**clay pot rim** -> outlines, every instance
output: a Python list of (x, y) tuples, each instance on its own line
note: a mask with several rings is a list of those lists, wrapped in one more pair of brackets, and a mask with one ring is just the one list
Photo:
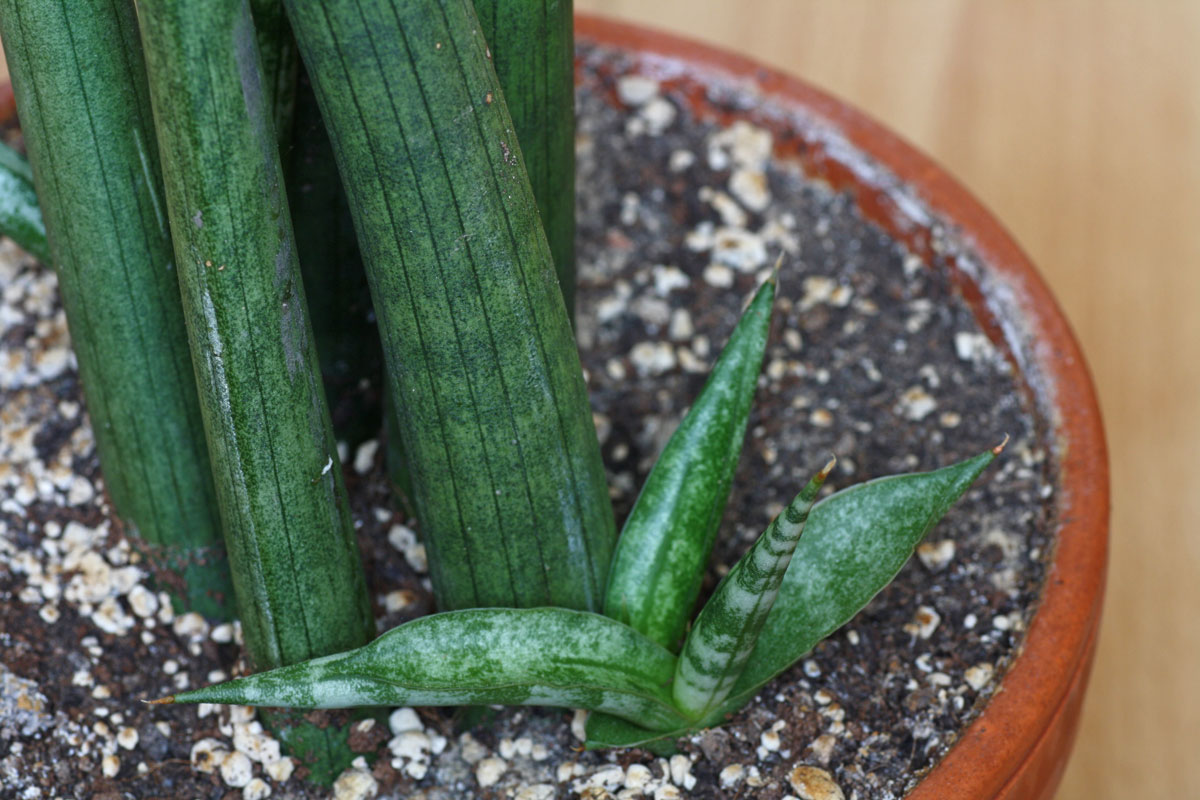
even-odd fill
[[(931, 800), (948, 797), (990, 798), (1007, 792), (1031, 765), (1090, 666), (1103, 598), (1108, 546), (1109, 482), (1106, 442), (1093, 384), (1079, 346), (1061, 310), (1030, 261), (1007, 232), (970, 193), (929, 158), (869, 117), (818, 89), (747, 58), (675, 36), (587, 15), (576, 15), (576, 36), (631, 53), (640, 72), (669, 80), (684, 76), (693, 81), (748, 90), (789, 115), (812, 150), (800, 160), (837, 185), (853, 185), (875, 196), (867, 215), (919, 250), (923, 245), (912, 228), (938, 223), (958, 231), (966, 247), (968, 283), (980, 292), (974, 304), (984, 326), (1010, 347), (1049, 429), (1045, 436), (1057, 458), (1058, 511), (1056, 549), (1046, 574), (1042, 597), (1019, 654), (982, 713), (908, 796), (909, 800)], [(691, 98), (693, 104), (705, 106), (705, 98)]]

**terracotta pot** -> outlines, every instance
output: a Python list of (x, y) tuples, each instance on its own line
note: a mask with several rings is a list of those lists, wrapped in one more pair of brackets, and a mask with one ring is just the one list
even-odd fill
[(1019, 369), (1058, 465), (1057, 543), (1039, 605), (1020, 653), (985, 710), (908, 796), (910, 800), (957, 798), (1049, 799), (1054, 795), (1072, 746), (1095, 647), (1106, 572), (1109, 498), (1106, 445), (1093, 386), (1078, 345), (1062, 313), (1037, 272), (1002, 226), (944, 170), (867, 116), (823, 92), (746, 59), (682, 39), (592, 17), (577, 17), (577, 36), (628, 52), (639, 72), (660, 78), (676, 95), (687, 96), (697, 116), (729, 122), (727, 112), (709, 103), (707, 85), (735, 86), (758, 100), (748, 117), (774, 132), (778, 155), (799, 159), (806, 172), (854, 195), (863, 213), (919, 255), (930, 256), (933, 227), (953, 230), (962, 246), (948, 256), (957, 281), (984, 329)]

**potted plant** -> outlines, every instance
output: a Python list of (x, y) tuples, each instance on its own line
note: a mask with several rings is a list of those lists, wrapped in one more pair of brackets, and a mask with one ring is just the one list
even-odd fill
[[(608, 613), (660, 641), (654, 646), (600, 615), (553, 611), (464, 611), (414, 621), (356, 655), (247, 679), (228, 691), (258, 691), (263, 683), (277, 692), (258, 696), (270, 706), (287, 697), (312, 705), (313, 695), (330, 682), (305, 683), (295, 677), (329, 671), (342, 698), (358, 705), (420, 700), (521, 701), (532, 694), (541, 700), (596, 706), (599, 711), (616, 711), (627, 721), (610, 720), (607, 732), (600, 717), (593, 718), (593, 742), (639, 744), (717, 723), (766, 679), (807, 650), (822, 634), (846, 620), (902, 563), (930, 522), (992, 456), (988, 452), (952, 473), (937, 473), (950, 482), (928, 495), (933, 507), (915, 516), (899, 514), (886, 498), (874, 498), (854, 515), (866, 531), (878, 527), (872, 513), (895, 519), (891, 537), (883, 537), (896, 556), (881, 560), (880, 574), (861, 580), (846, 601), (820, 620), (807, 620), (799, 629), (812, 638), (787, 642), (774, 666), (759, 667), (740, 694), (731, 683), (722, 699), (696, 674), (677, 673), (677, 664), (711, 666), (711, 657), (719, 653), (735, 681), (739, 662), (751, 654), (754, 630), (765, 623), (768, 637), (763, 642), (781, 642), (770, 618), (751, 616), (738, 622), (727, 610), (747, 605), (735, 599), (740, 596), (748, 600), (777, 591), (798, 532), (795, 527), (768, 547), (779, 551), (776, 569), (765, 570), (757, 583), (738, 583), (749, 568), (736, 566), (710, 602), (727, 613), (712, 614), (720, 623), (705, 622), (703, 615), (688, 638), (692, 649), (678, 659), (669, 652), (679, 638), (699, 584), (698, 559), (701, 567), (711, 545), (712, 523), (719, 518), (762, 361), (774, 283), (765, 284), (687, 418), (653, 473), (628, 523), (621, 546), (642, 539), (621, 568), (623, 551), (617, 551), (616, 582), (603, 569), (606, 526), (604, 507), (596, 498), (605, 495), (590, 425), (579, 425), (581, 386), (567, 363), (542, 365), (551, 405), (497, 405), (509, 409), (491, 445), (478, 427), (471, 433), (467, 423), (448, 425), (438, 415), (482, 399), (492, 409), (492, 395), (506, 395), (506, 377), (519, 389), (538, 378), (511, 371), (522, 368), (520, 350), (540, 340), (550, 363), (574, 350), (564, 346), (565, 310), (553, 283), (545, 283), (545, 250), (539, 243), (531, 196), (523, 188), (519, 147), (509, 141), (502, 96), (485, 66), (492, 52), (484, 46), (469, 18), (469, 8), (449, 4), (442, 12), (462, 16), (437, 29), (420, 28), (423, 19), (404, 28), (404, 53), (425, 92), (426, 120), (433, 123), (434, 133), (425, 143), (432, 151), (440, 148), (439, 168), (415, 174), (409, 165), (423, 161), (411, 155), (420, 151), (420, 133), (413, 133), (409, 111), (375, 117), (397, 91), (388, 84), (391, 74), (357, 67), (354, 58), (368, 62), (395, 57), (391, 52), (381, 56), (370, 25), (352, 16), (318, 18), (311, 10), (290, 9), (312, 76), (330, 119), (367, 263), (394, 261), (423, 248), (427, 258), (443, 269), (459, 260), (476, 283), (491, 280), (500, 254), (526, 271), (514, 277), (525, 296), (515, 298), (508, 285), (478, 286), (478, 301), (449, 294), (444, 301), (436, 296), (457, 285), (436, 273), (404, 272), (406, 278), (398, 284), (396, 273), (372, 272), (377, 308), (385, 334), (401, 341), (389, 342), (393, 397), (409, 398), (401, 424), (402, 440), (415, 471), (415, 498), (432, 558), (435, 586), (443, 607), (513, 604), (526, 606), (555, 605), (599, 608), (606, 583)], [(346, 511), (328, 427), (311, 426), (323, 416), (313, 362), (317, 359), (306, 336), (302, 289), (290, 258), (278, 160), (271, 170), (273, 144), (284, 125), (263, 123), (286, 102), (267, 103), (264, 88), (278, 85), (262, 80), (272, 44), (260, 34), (266, 27), (257, 16), (261, 67), (245, 57), (245, 49), (232, 53), (223, 63), (211, 62), (217, 44), (230, 34), (251, 51), (255, 30), (243, 14), (209, 15), (195, 20), (184, 10), (146, 4), (139, 20), (149, 63), (159, 149), (162, 152), (172, 236), (185, 299), (182, 309), (189, 325), (197, 375), (210, 393), (200, 392), (207, 427), (207, 451), (217, 462), (215, 483), (228, 539), (233, 549), (235, 583), (240, 594), (262, 601), (251, 611), (243, 607), (243, 625), (248, 615), (260, 615), (248, 630), (252, 648), (259, 647), (258, 664), (298, 660), (295, 653), (285, 654), (286, 629), (279, 629), (279, 619), (308, 615), (307, 598), (323, 611), (351, 614), (314, 624), (351, 639), (328, 645), (327, 652), (353, 645), (353, 638), (366, 636), (361, 578), (354, 573)], [(548, 468), (548, 474), (575, 475), (566, 485), (582, 515), (567, 521), (563, 532), (551, 533), (535, 547), (510, 524), (522, 499), (510, 500), (508, 476), (522, 477), (521, 460), (505, 454), (503, 440), (517, 442), (560, 468)], [(288, 540), (289, 521), (324, 519), (332, 538), (310, 546), (325, 558), (333, 551), (346, 566), (340, 584), (328, 576), (337, 573), (309, 568), (272, 573), (271, 548), (239, 577), (239, 562), (255, 562), (247, 553), (260, 546), (259, 532), (275, 527), (283, 532), (281, 553)], [(536, 680), (519, 692), (511, 686), (513, 674), (553, 681), (556, 671), (584, 646), (571, 635), (587, 629), (595, 639), (611, 641), (610, 652), (601, 652), (596, 674), (583, 676), (595, 682), (590, 690), (557, 695)], [(463, 527), (438, 534), (439, 505), (459, 512), (477, 502), (457, 495), (457, 482), (478, 483), (493, 510), (476, 510), (487, 520), (490, 513), (496, 521), (475, 541), (463, 548)], [(665, 547), (675, 538), (696, 530), (695, 555), (659, 584), (634, 575), (646, 550)], [(449, 643), (462, 646), (465, 672), (452, 677), (430, 672), (429, 660), (404, 666), (405, 654), (423, 642), (433, 655)], [(562, 566), (566, 574), (558, 579), (547, 574), (546, 558), (540, 557), (542, 576), (506, 579), (491, 573), (499, 563), (510, 569), (540, 562), (532, 554), (559, 546), (564, 552), (590, 552), (588, 559), (551, 558), (551, 566)], [(462, 92), (482, 96), (466, 104), (475, 116), (483, 146), (473, 149), (466, 133), (460, 143), (449, 127), (437, 132), (438, 122), (458, 119), (439, 112), (445, 102), (445, 109), (463, 108)], [(325, 599), (292, 588), (295, 606), (270, 614), (271, 590), (281, 579), (308, 586), (318, 573), (330, 592)], [(255, 499), (255, 480), (240, 480), (241, 472), (255, 467), (256, 453), (273, 453), (264, 468), (275, 472), (273, 506)], [(499, 367), (498, 379), (475, 378), (460, 365), (484, 360), (463, 343), (489, 338)], [(907, 485), (917, 478), (885, 482), (835, 496), (817, 509), (859, 508), (855, 498), (872, 493), (901, 495), (896, 486)], [(310, 512), (277, 501), (294, 496), (287, 487), (317, 486), (340, 512), (325, 512), (316, 500)], [(488, 470), (456, 469), (453, 454), (466, 437), (481, 441)], [(816, 515), (800, 547), (813, 546), (798, 564), (820, 562), (822, 531), (836, 528)], [(509, 238), (496, 240), (488, 227), (477, 229), (463, 222), (464, 209), (483, 218), (508, 219)], [(398, 678), (387, 670), (407, 668), (403, 681), (431, 680), (427, 694), (385, 694)], [(701, 485), (682, 484), (671, 473), (685, 474), (714, 459), (723, 467)], [(545, 420), (557, 415), (559, 440), (575, 441), (576, 448), (555, 449), (554, 444), (537, 444)], [(532, 484), (548, 494), (524, 502), (532, 510), (561, 496), (561, 484), (541, 477)], [(665, 625), (650, 618), (664, 607), (650, 590), (675, 590), (685, 599), (667, 607), (671, 618)], [(821, 479), (814, 481), (783, 518), (798, 523), (814, 499)], [(506, 651), (522, 664), (501, 664), (497, 673), (475, 686), (481, 664)], [(261, 328), (283, 332), (273, 378), (269, 350), (264, 357)], [(276, 263), (276, 270), (258, 283), (252, 274), (242, 277), (239, 264)], [(445, 357), (436, 342), (457, 342), (458, 359), (414, 366), (422, 358)], [(498, 194), (476, 200), (473, 181), (490, 172)], [(53, 243), (58, 230), (70, 230), (70, 222), (56, 223), (49, 209), (69, 207), (70, 199), (60, 195), (47, 209)], [(296, 409), (297, 419), (308, 420), (307, 441), (320, 447), (303, 447), (306, 425), (270, 419), (276, 410)], [(542, 641), (542, 648), (526, 653), (504, 649), (513, 636)], [(750, 648), (703, 647), (703, 655), (695, 651), (707, 639), (722, 642), (731, 632)], [(278, 430), (296, 430), (294, 450), (275, 453)], [(415, 145), (408, 158), (381, 167), (380, 154)], [(384, 669), (382, 684), (372, 684), (355, 663)], [(247, 194), (262, 204), (243, 208), (229, 203), (230, 193)], [(707, 524), (681, 526), (682, 533), (669, 527), (673, 517), (707, 519)], [(433, 386), (424, 412), (420, 399), (412, 399), (416, 384)], [(23, 18), (22, 34), (33, 28), (28, 11), (8, 11), (12, 19)], [(488, 555), (495, 531), (506, 532), (501, 552)], [(475, 50), (475, 61), (446, 62), (442, 57)], [(704, 697), (694, 701), (677, 687), (698, 686)], [(281, 464), (296, 472), (292, 484), (277, 477)], [(402, 216), (417, 208), (427, 229)], [(482, 327), (472, 328), (471, 311), (483, 311)], [(662, 686), (675, 674), (671, 697), (662, 696)], [(796, 608), (796, 600), (787, 597), (786, 583), (781, 608)], [(464, 65), (453, 81), (446, 79), (455, 63)], [(34, 164), (59, 154), (47, 148)], [(396, 651), (383, 662), (378, 654), (390, 647)], [(438, 190), (452, 202), (437, 206)], [(432, 346), (422, 336), (438, 329)], [(851, 552), (867, 540), (848, 540)], [(449, 170), (447, 164), (463, 164), (461, 174)], [(725, 707), (731, 689), (739, 702)], [(344, 53), (346, 41), (363, 47)], [(210, 64), (207, 73), (197, 72), (195, 64)], [(405, 290), (423, 301), (405, 301)], [(643, 731), (631, 736), (629, 721)], [(759, 544), (755, 552), (761, 556), (769, 544)], [(527, 265), (541, 259), (541, 272)], [(344, 694), (348, 681), (358, 693)], [(126, 34), (130, 19), (118, 20)], [(516, 210), (503, 210), (502, 198)], [(254, 372), (253, 382), (238, 376)], [(214, 168), (210, 154), (221, 154)], [(290, 723), (277, 723), (277, 729), (287, 730)], [(252, 695), (222, 695), (246, 700)], [(524, 316), (513, 309), (534, 309)], [(243, 340), (251, 345), (239, 353)]]

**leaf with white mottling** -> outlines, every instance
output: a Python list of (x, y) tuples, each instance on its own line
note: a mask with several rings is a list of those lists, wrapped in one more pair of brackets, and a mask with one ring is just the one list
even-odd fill
[(813, 507), (774, 604), (759, 635), (758, 642), (727, 701), (698, 722), (686, 727), (657, 728), (643, 721), (631, 722), (595, 712), (588, 718), (588, 749), (638, 746), (661, 749), (680, 736), (720, 724), (752, 698), (761, 686), (794, 663), (820, 641), (849, 620), (888, 584), (912, 554), (917, 544), (999, 453), (1002, 446), (941, 470), (880, 478), (833, 494)]
[(389, 705), (418, 706), (480, 704), (538, 705), (594, 709), (663, 729), (676, 729), (687, 722), (673, 707), (669, 686), (674, 673), (675, 656), (628, 627), (600, 615), (557, 608), (530, 609), (473, 609), (430, 615), (397, 627), (362, 648), (175, 695), (163, 702), (200, 702), (307, 708), (330, 708)]

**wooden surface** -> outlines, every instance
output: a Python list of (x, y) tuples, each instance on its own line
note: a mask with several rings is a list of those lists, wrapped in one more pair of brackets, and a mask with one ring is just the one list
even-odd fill
[(1109, 435), (1115, 492), (1110, 582), (1099, 654), (1080, 737), (1058, 800), (1200, 797), (1200, 570), (1200, 486), (1191, 455), (1200, 445), (1200, 180), (1200, 4), (1171, 0), (1008, 0), (986, 3), (964, 0), (736, 0), (576, 0), (577, 8), (667, 29), (744, 53), (798, 75), (854, 103), (950, 168), (1012, 230), (1054, 289), (1083, 344), (1098, 383)]
[(1109, 588), (1097, 662), (1076, 748), (1059, 800), (1200, 797), (1200, 497), (1192, 452), (1200, 448), (1200, 151), (1200, 4), (1165, 0), (1082, 0), (975, 2), (968, 0), (826, 0), (576, 0), (576, 8), (666, 29), (746, 54), (802, 77), (859, 106), (945, 165), (1005, 223), (1042, 271), (1075, 326), (1099, 387), (1111, 452), (1114, 502)]

